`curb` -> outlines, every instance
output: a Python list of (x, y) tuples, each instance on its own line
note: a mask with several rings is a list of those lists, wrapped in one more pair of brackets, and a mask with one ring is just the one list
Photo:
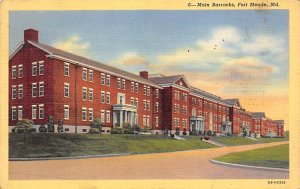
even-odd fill
[(252, 166), (248, 165), (236, 164), (228, 163), (215, 160), (211, 159), (208, 160), (211, 162), (217, 164), (225, 165), (226, 166), (230, 166), (243, 168), (258, 169), (264, 170), (275, 171), (285, 172), (289, 172), (289, 169), (279, 168), (266, 167)]
[(110, 157), (124, 156), (131, 155), (130, 153), (125, 153), (123, 154), (114, 154), (98, 155), (81, 156), (64, 157), (53, 157), (37, 158), (9, 158), (9, 161), (33, 161), (50, 160), (58, 160), (75, 159), (82, 159), (93, 158)]

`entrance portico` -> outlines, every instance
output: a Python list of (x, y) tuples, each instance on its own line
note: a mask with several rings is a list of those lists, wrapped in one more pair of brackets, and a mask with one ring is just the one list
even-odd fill
[(118, 126), (122, 127), (124, 122), (126, 122), (130, 124), (130, 125), (134, 125), (138, 124), (138, 120), (137, 107), (132, 105), (126, 104), (117, 104), (113, 105), (113, 124), (114, 126)]
[(191, 116), (190, 119), (190, 132), (194, 133), (198, 133), (199, 131), (203, 132), (204, 130), (204, 118), (201, 116)]

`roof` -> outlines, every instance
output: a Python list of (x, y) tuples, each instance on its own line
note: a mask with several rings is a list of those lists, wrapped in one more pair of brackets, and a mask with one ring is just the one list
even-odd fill
[(192, 92), (199, 95), (215, 100), (220, 102), (225, 103), (223, 99), (221, 99), (221, 97), (215, 95), (200, 89), (193, 87), (191, 87), (191, 92)]
[(260, 119), (265, 118), (265, 113), (263, 112), (253, 112), (251, 113), (253, 118)]
[(274, 120), (275, 123), (280, 124), (284, 124), (284, 120)]
[(232, 105), (236, 105), (239, 100), (240, 99), (224, 99), (224, 101), (228, 104), (234, 106)]
[(35, 42), (33, 41), (29, 41), (31, 44), (50, 54), (51, 55), (55, 55), (64, 58), (69, 59), (73, 61), (81, 63), (87, 66), (90, 66), (94, 68), (97, 68), (104, 71), (109, 72), (113, 75), (119, 75), (129, 79), (149, 85), (154, 86), (158, 88), (162, 88), (160, 86), (148, 79), (143, 78), (138, 75), (122, 70), (106, 64), (96, 61), (77, 55), (58, 49), (44, 44)]
[(183, 75), (174, 75), (170, 76), (156, 77), (152, 77), (148, 79), (158, 84), (174, 83), (179, 80), (182, 76)]

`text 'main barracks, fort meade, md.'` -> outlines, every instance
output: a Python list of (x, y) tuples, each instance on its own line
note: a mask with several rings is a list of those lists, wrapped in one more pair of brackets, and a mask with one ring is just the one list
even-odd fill
[(161, 134), (165, 132), (175, 132), (179, 127), (180, 135), (184, 132), (188, 134), (211, 131), (217, 134), (226, 133), (237, 135), (244, 131), (251, 136), (284, 136), (284, 120), (274, 120), (267, 118), (263, 112), (249, 112), (243, 109), (238, 99), (224, 99), (200, 89), (190, 86), (184, 75), (165, 76), (160, 74), (150, 74), (146, 71), (142, 71), (139, 76), (104, 64), (39, 43), (38, 38), (38, 31), (32, 29), (24, 30), (24, 40), (10, 56), (9, 63), (9, 125), (10, 131), (16, 126), (18, 121), (22, 119), (32, 119), (35, 127), (48, 122), (48, 117), (53, 115), (55, 126), (59, 120), (63, 120), (64, 131), (72, 133), (87, 133), (94, 118), (101, 118), (103, 132), (108, 134), (113, 126), (122, 126), (125, 122), (142, 127), (150, 127), (153, 134)]

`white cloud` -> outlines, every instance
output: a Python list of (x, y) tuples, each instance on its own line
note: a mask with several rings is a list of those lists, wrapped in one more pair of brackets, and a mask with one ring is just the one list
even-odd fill
[(66, 39), (57, 41), (53, 43), (53, 46), (59, 49), (61, 49), (71, 53), (78, 54), (84, 56), (89, 56), (90, 43), (82, 41), (79, 35), (73, 35)]

